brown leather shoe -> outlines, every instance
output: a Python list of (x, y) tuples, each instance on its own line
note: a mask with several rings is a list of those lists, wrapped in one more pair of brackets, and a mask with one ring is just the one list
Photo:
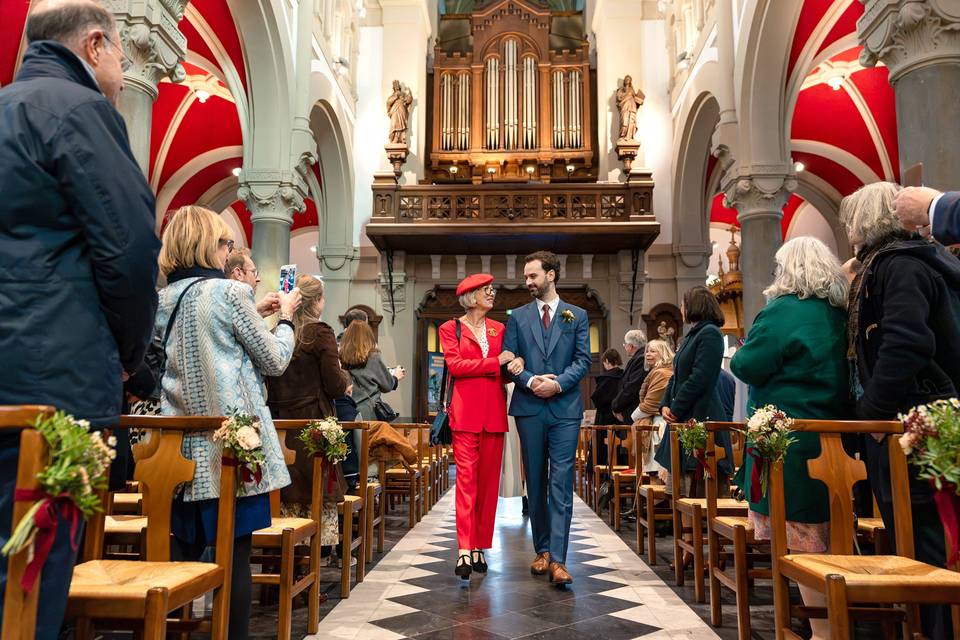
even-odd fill
[(539, 553), (530, 567), (531, 573), (535, 575), (542, 575), (547, 573), (550, 564), (549, 557), (550, 557), (548, 552)]
[(549, 563), (550, 582), (555, 585), (562, 585), (571, 584), (574, 580), (563, 564), (555, 562)]

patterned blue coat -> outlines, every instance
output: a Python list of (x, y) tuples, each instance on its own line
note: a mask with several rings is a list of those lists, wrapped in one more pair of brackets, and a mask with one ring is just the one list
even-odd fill
[[(279, 442), (264, 396), (263, 376), (279, 376), (284, 372), (292, 356), (294, 345), (293, 329), (282, 323), (272, 334), (256, 310), (253, 291), (247, 284), (225, 279), (212, 279), (196, 285), (187, 292), (178, 312), (166, 349), (166, 372), (162, 381), (161, 409), (162, 415), (228, 415), (233, 409), (260, 416), (262, 441), (266, 459), (262, 481), (255, 487), (248, 487), (247, 495), (266, 493), (290, 485), (290, 477), (282, 456)], [(182, 454), (197, 463), (194, 482), (184, 486), (184, 501), (189, 502), (219, 497), (222, 445), (213, 442), (211, 433), (184, 435)], [(155, 332), (162, 340), (171, 313), (181, 293), (196, 278), (186, 278), (160, 290)]]

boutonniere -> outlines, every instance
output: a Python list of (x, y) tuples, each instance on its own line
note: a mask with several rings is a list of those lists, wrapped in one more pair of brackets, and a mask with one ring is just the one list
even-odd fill
[(568, 309), (566, 309), (561, 312), (561, 318), (564, 323), (572, 323), (575, 318), (573, 312)]
[(492, 327), (491, 326), (488, 330), (488, 335), (491, 337), (495, 337), (499, 334), (498, 333), (496, 329)]

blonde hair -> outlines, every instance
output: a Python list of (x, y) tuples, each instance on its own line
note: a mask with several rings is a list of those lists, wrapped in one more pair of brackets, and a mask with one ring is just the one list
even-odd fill
[(161, 249), (158, 260), (160, 271), (165, 277), (177, 269), (197, 267), (222, 270), (224, 265), (220, 264), (217, 255), (220, 242), (232, 239), (230, 229), (218, 214), (208, 209), (194, 205), (180, 207), (171, 217), (163, 233)]
[(668, 365), (672, 365), (673, 360), (675, 353), (667, 341), (655, 339), (646, 343), (646, 349), (652, 349), (658, 354), (658, 359), (650, 369)]
[(466, 310), (469, 310), (477, 305), (477, 301), (476, 296), (478, 290), (474, 289), (463, 294), (459, 296), (458, 301), (462, 308)]
[(302, 297), (300, 306), (293, 316), (294, 333), (297, 346), (301, 346), (302, 332), (306, 326), (320, 321), (320, 317), (313, 314), (313, 308), (317, 302), (323, 299), (324, 293), (324, 286), (322, 281), (308, 274), (301, 274), (296, 279), (296, 286), (300, 291)]
[(811, 237), (797, 237), (784, 244), (775, 254), (775, 260), (778, 268), (774, 282), (763, 292), (768, 300), (787, 295), (797, 295), (800, 299), (817, 298), (826, 299), (833, 307), (846, 308), (849, 283), (843, 272), (839, 260), (821, 240)]
[(903, 229), (895, 213), (893, 204), (895, 196), (902, 189), (899, 185), (889, 182), (876, 182), (862, 187), (841, 201), (840, 210), (840, 219), (847, 229), (849, 238), (853, 244), (861, 244), (866, 247), (872, 247), (897, 234)]
[(359, 368), (364, 366), (369, 358), (370, 354), (378, 350), (375, 335), (367, 322), (354, 321), (345, 329), (341, 342), (341, 362), (345, 368)]

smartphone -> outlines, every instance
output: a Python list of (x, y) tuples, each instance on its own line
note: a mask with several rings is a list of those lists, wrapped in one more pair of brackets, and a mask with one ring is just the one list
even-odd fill
[(282, 265), (280, 269), (280, 285), (279, 289), (281, 292), (288, 293), (295, 288), (297, 267), (296, 264), (290, 264), (286, 265)]

